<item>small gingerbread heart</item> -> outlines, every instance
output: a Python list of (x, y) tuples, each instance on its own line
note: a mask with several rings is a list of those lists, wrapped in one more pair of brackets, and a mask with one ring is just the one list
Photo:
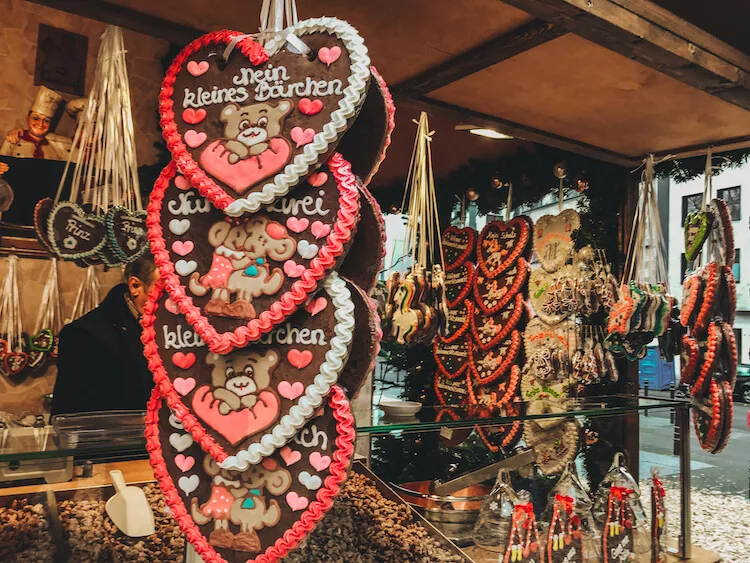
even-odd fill
[(530, 219), (524, 216), (518, 216), (507, 222), (495, 221), (489, 222), (480, 233), (477, 248), (477, 257), (478, 267), (482, 274), (488, 278), (494, 278), (510, 267), (520, 258), (524, 257), (528, 248), (530, 240), (531, 223)]
[(459, 228), (455, 226), (450, 226), (443, 231), (442, 240), (442, 244), (444, 263), (444, 268), (446, 272), (451, 272), (463, 265), (468, 261), (471, 262), (476, 246), (476, 231), (470, 227)]
[(708, 237), (712, 221), (712, 214), (707, 211), (697, 211), (687, 215), (683, 226), (684, 232), (685, 258), (690, 262), (694, 260), (700, 252), (705, 242)]

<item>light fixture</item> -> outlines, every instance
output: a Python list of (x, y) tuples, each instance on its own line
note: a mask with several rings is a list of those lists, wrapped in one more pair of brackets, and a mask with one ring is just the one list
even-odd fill
[(492, 139), (500, 140), (515, 139), (511, 136), (491, 128), (470, 124), (460, 124), (455, 126), (455, 130), (460, 131), (467, 131), (472, 134)]

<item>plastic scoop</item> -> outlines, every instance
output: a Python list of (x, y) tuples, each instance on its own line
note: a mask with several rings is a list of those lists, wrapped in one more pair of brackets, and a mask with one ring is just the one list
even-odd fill
[(122, 471), (114, 470), (109, 473), (116, 492), (107, 502), (105, 508), (107, 513), (118, 529), (128, 536), (133, 537), (141, 537), (150, 535), (155, 533), (154, 515), (143, 490), (135, 486), (126, 486)]

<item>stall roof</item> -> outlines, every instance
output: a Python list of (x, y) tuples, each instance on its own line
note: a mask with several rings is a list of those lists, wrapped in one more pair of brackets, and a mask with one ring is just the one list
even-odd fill
[[(702, 152), (709, 143), (727, 149), (750, 145), (750, 41), (740, 23), (750, 9), (743, 0), (720, 0), (698, 3), (675, 0), (466, 0), (384, 0), (374, 1), (328, 0), (299, 0), (300, 17), (334, 15), (351, 22), (365, 38), (373, 60), (409, 112), (420, 106), (450, 123), (463, 122), (494, 127), (509, 134), (623, 164), (635, 162), (648, 152), (689, 154)], [(261, 0), (222, 0), (221, 4), (196, 0), (30, 0), (185, 44), (203, 31), (230, 28), (256, 32)], [(446, 126), (447, 148), (466, 145), (466, 134)], [(446, 161), (459, 163), (465, 150), (446, 155)]]

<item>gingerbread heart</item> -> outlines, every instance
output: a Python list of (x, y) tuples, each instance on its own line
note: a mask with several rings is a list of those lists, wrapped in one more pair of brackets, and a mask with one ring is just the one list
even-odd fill
[(461, 377), (453, 379), (448, 377), (442, 370), (438, 369), (435, 373), (433, 386), (439, 403), (444, 406), (449, 407), (454, 407), (467, 404), (469, 398), (469, 390), (468, 373)]
[[(530, 303), (537, 316), (547, 324), (554, 325), (559, 323), (570, 316), (571, 312), (575, 309), (577, 302), (577, 296), (572, 287), (566, 287), (566, 283), (576, 278), (576, 268), (572, 265), (561, 266), (558, 271), (551, 273), (542, 268), (538, 268), (532, 271), (529, 279), (528, 294)], [(557, 308), (550, 308), (550, 303), (554, 304)]]
[(331, 507), (341, 485), (345, 481), (354, 450), (354, 422), (350, 407), (341, 390), (334, 386), (321, 414), (310, 421), (293, 436), (285, 447), (264, 458), (261, 463), (242, 470), (224, 469), (196, 443), (191, 440), (181, 443), (181, 438), (187, 437), (177, 419), (177, 413), (171, 411), (155, 390), (149, 403), (146, 424), (147, 447), (152, 468), (173, 515), (187, 539), (204, 560), (219, 563), (246, 561), (269, 563), (281, 559), (302, 540)]
[(696, 408), (692, 409), (694, 426), (699, 443), (702, 449), (711, 452), (718, 446), (724, 424), (725, 417), (730, 414), (727, 402), (722, 395), (722, 385), (712, 378), (708, 385), (706, 394), (696, 398)]
[(379, 205), (367, 188), (360, 186), (360, 215), (353, 241), (338, 271), (343, 276), (351, 280), (369, 294), (376, 286), (386, 252), (386, 241), (385, 220)]
[(23, 371), (27, 367), (28, 361), (28, 355), (24, 352), (7, 351), (2, 359), (5, 373), (12, 377), (17, 375)]
[(144, 352), (161, 393), (192, 437), (224, 467), (241, 469), (257, 462), (284, 445), (313, 415), (339, 377), (348, 357), (355, 327), (354, 304), (344, 281), (333, 272), (324, 284), (324, 291), (318, 295), (325, 300), (312, 314), (303, 308), (283, 324), (253, 343), (227, 354), (212, 353), (183, 317), (168, 311), (165, 305), (168, 296), (159, 284), (150, 294), (143, 318)]
[(49, 217), (55, 204), (53, 199), (49, 198), (43, 198), (37, 202), (34, 208), (33, 223), (36, 236), (39, 241), (46, 250), (51, 253), (55, 253), (50, 240), (48, 231)]
[[(346, 285), (350, 292), (352, 301), (354, 305), (355, 317), (354, 335), (348, 360), (341, 373), (338, 383), (347, 393), (347, 397), (355, 397), (368, 376), (371, 372), (380, 349), (380, 341), (382, 337), (379, 318), (375, 309), (374, 303), (362, 289), (347, 279), (341, 278), (346, 281)], [(325, 297), (316, 297), (310, 302), (316, 304), (315, 309), (305, 308), (309, 312), (318, 310), (320, 299), (325, 300)]]
[(466, 334), (449, 343), (437, 336), (433, 343), (433, 354), (439, 371), (441, 371), (450, 379), (455, 379), (461, 376), (467, 369), (471, 345), (471, 338)]
[(299, 186), (291, 196), (282, 198), (255, 214), (232, 219), (213, 207), (192, 188), (185, 188), (185, 177), (176, 174), (175, 164), (171, 163), (164, 169), (152, 192), (147, 222), (152, 253), (172, 300), (212, 351), (224, 353), (253, 341), (283, 321), (308, 299), (347, 252), (356, 226), (359, 203), (358, 182), (343, 159), (335, 154), (320, 172), (314, 186), (307, 182)]
[(529, 320), (523, 333), (524, 347), (527, 358), (542, 349), (547, 349), (550, 353), (556, 350), (564, 349), (570, 353), (579, 347), (579, 329), (576, 323), (573, 319), (568, 319), (555, 325), (549, 325), (537, 316)]
[[(191, 183), (218, 208), (233, 216), (255, 212), (285, 195), (331, 154), (363, 104), (370, 79), (370, 62), (366, 47), (354, 28), (344, 21), (326, 17), (300, 21), (269, 41), (264, 49), (250, 37), (235, 31), (214, 32), (197, 39), (184, 48), (172, 63), (162, 84), (159, 108), (164, 137), (175, 161)], [(305, 56), (289, 47), (286, 39), (291, 33), (311, 50)], [(224, 54), (228, 44), (237, 42), (226, 60)]]
[(726, 446), (731, 435), (733, 415), (733, 388), (731, 383), (727, 381), (721, 381), (719, 384), (721, 412), (722, 412), (722, 424), (716, 439), (716, 444), (711, 453), (715, 455), (722, 452)]
[(735, 251), (734, 244), (734, 236), (731, 216), (726, 202), (722, 199), (713, 199), (710, 203), (710, 213), (713, 220), (712, 223), (711, 234), (713, 243), (712, 247), (718, 258), (720, 264), (731, 266), (734, 262)]
[(472, 261), (475, 250), (477, 233), (473, 228), (469, 227), (459, 228), (455, 226), (450, 226), (443, 231), (442, 238), (442, 243), (444, 266), (446, 272), (451, 272), (464, 265), (468, 262)]
[[(484, 424), (475, 426), (476, 431), (489, 450), (494, 453), (502, 449), (508, 451), (514, 447), (522, 439), (523, 425), (519, 420), (511, 423), (499, 425), (493, 424)], [(489, 418), (516, 417), (521, 414), (521, 403), (510, 401), (497, 406), (490, 406), (481, 404), (471, 405), (467, 409), (472, 418)]]
[(52, 348), (54, 340), (54, 335), (51, 329), (42, 329), (37, 333), (29, 338), (29, 345), (30, 349), (48, 353)]
[(470, 347), (469, 364), (472, 376), (477, 383), (481, 385), (485, 385), (493, 382), (507, 373), (517, 360), (521, 346), (521, 337), (519, 331), (513, 331), (509, 337), (491, 350), (483, 351)]
[(465, 300), (456, 307), (448, 310), (446, 318), (446, 325), (445, 336), (439, 336), (444, 342), (449, 343), (465, 335), (469, 329), (474, 306), (470, 301)]
[(104, 246), (106, 242), (106, 228), (103, 218), (85, 212), (83, 208), (74, 203), (66, 201), (61, 201), (54, 205), (50, 212), (47, 224), (47, 239), (55, 254), (65, 260), (83, 259), (95, 256)]
[(556, 215), (545, 215), (537, 220), (534, 227), (533, 242), (533, 248), (537, 259), (544, 270), (550, 272), (555, 272), (566, 264), (574, 249), (574, 243), (572, 239), (572, 233), (580, 227), (580, 216), (574, 209), (567, 209)]
[(476, 273), (474, 265), (470, 262), (466, 262), (444, 275), (445, 295), (446, 301), (449, 308), (455, 308), (464, 301), (471, 291)]
[(508, 336), (513, 329), (522, 328), (520, 324), (525, 315), (525, 302), (522, 294), (516, 294), (515, 299), (510, 300), (507, 305), (493, 315), (485, 315), (479, 307), (474, 307), (471, 322), (471, 327), (474, 344), (483, 351), (491, 349)]
[(148, 248), (146, 225), (146, 212), (131, 213), (127, 208), (119, 206), (113, 206), (107, 213), (105, 221), (107, 229), (107, 246), (110, 252), (122, 263), (129, 263), (136, 260), (145, 253)]
[(526, 255), (529, 246), (531, 226), (531, 220), (524, 216), (518, 216), (507, 222), (495, 221), (488, 222), (480, 234), (477, 247), (477, 257), (478, 267), (482, 274), (489, 278), (494, 278), (506, 270), (518, 260)]
[[(488, 416), (501, 416), (500, 413), (503, 406), (511, 402), (514, 402), (520, 399), (519, 392), (521, 373), (519, 366), (514, 364), (504, 375), (504, 377), (481, 383), (474, 377), (470, 377), (470, 404), (487, 407), (487, 409), (481, 412), (472, 412), (472, 415), (485, 414)], [(472, 351), (476, 353), (476, 349), (472, 347)]]
[(530, 268), (528, 262), (522, 258), (518, 258), (515, 263), (494, 278), (487, 277), (483, 271), (478, 271), (475, 277), (474, 288), (475, 305), (481, 309), (484, 314), (491, 315), (499, 311), (518, 294), (523, 292), (529, 276)]
[(709, 234), (712, 221), (712, 217), (710, 213), (705, 211), (700, 211), (687, 214), (683, 227), (684, 234), (685, 257), (690, 263), (694, 260), (700, 252)]
[(386, 155), (387, 150), (391, 142), (391, 135), (395, 126), (395, 105), (386, 83), (375, 67), (370, 67), (372, 76), (364, 103), (356, 119), (341, 140), (337, 149), (352, 165), (352, 171), (361, 179), (364, 186), (368, 185), (378, 170)]
[(681, 382), (688, 385), (692, 385), (695, 380), (696, 372), (699, 363), (700, 355), (700, 349), (698, 343), (693, 336), (683, 335), (682, 340), (682, 347), (683, 353), (681, 359)]

